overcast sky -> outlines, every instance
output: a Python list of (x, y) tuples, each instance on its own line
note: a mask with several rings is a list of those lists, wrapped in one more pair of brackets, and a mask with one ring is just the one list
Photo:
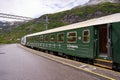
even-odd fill
[(4, 13), (16, 15), (29, 17), (36, 18), (44, 14), (49, 13), (53, 13), (61, 11), (70, 9), (78, 5), (81, 5), (89, 1), (90, 0), (0, 0), (0, 13)]

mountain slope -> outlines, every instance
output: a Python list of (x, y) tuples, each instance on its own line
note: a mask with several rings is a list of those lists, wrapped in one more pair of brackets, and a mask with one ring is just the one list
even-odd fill
[(120, 0), (89, 0), (87, 4), (86, 2), (86, 5), (93, 5), (101, 3), (109, 2), (114, 3), (120, 3)]
[[(120, 12), (120, 4), (110, 3), (101, 3), (103, 4), (94, 5), (84, 6), (79, 8), (75, 8), (71, 10), (66, 11), (54, 14), (47, 14), (49, 23), (48, 25), (48, 29), (50, 29), (58, 27), (65, 25), (66, 25), (79, 22), (82, 21), (84, 21), (88, 19), (104, 16), (106, 15)], [(3, 35), (0, 35), (0, 43), (10, 43), (17, 42), (17, 40), (18, 40), (23, 36), (27, 34), (33, 33), (45, 30), (45, 20), (46, 16), (44, 15), (34, 20), (27, 23), (23, 24), (19, 26), (15, 29), (12, 30), (12, 31), (1, 33)]]

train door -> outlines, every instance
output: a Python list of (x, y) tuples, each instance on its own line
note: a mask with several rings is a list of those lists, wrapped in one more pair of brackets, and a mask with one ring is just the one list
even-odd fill
[[(112, 63), (111, 58), (112, 53), (110, 52), (112, 52), (111, 49), (111, 28), (110, 24), (105, 24), (96, 26), (95, 27), (96, 32), (95, 30), (96, 33), (96, 39), (95, 43), (96, 47), (96, 57), (95, 61), (98, 66), (98, 62), (101, 66), (101, 64), (105, 64), (103, 65), (106, 66), (110, 64), (106, 64), (106, 62)], [(111, 64), (109, 65), (111, 66)]]
[[(112, 48), (113, 49), (112, 52), (113, 53), (112, 56), (113, 57), (112, 60), (114, 61), (115, 64), (117, 63), (117, 65), (119, 65), (119, 67), (120, 67), (120, 22), (112, 23)], [(120, 69), (120, 68), (119, 69)]]

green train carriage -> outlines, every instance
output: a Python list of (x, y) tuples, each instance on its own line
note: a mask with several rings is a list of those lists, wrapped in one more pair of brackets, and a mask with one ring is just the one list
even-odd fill
[(120, 13), (115, 13), (117, 14), (114, 14), (106, 16), (99, 18), (89, 20), (82, 22), (77, 23), (61, 27), (36, 33), (28, 35), (26, 35), (26, 46), (30, 46), (28, 47), (43, 49), (43, 50), (57, 52), (62, 54), (69, 55), (74, 57), (85, 58), (83, 59), (93, 60), (93, 63), (96, 65), (109, 68), (119, 68), (120, 66), (120, 30)]

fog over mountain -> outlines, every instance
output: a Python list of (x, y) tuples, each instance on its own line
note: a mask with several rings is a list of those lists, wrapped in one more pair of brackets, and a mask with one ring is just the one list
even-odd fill
[(5, 30), (10, 30), (16, 27), (22, 23), (24, 22), (12, 22), (4, 21), (0, 21), (0, 29)]

